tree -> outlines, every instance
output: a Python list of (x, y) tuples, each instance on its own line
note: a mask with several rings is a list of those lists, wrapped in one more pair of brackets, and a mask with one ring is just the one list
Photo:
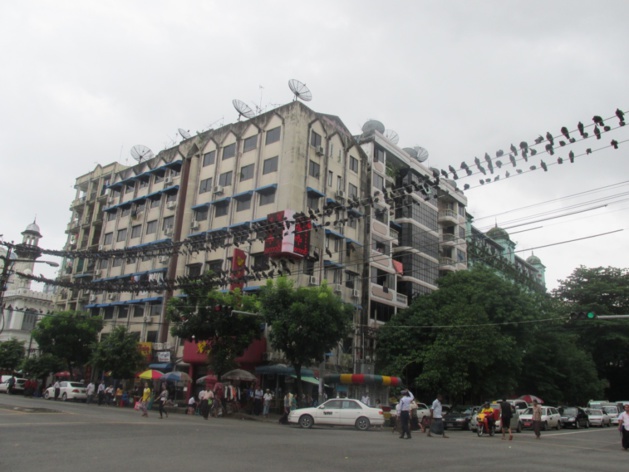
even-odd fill
[[(253, 315), (258, 310), (257, 300), (252, 296), (245, 295), (238, 289), (229, 293), (220, 293), (203, 281), (196, 285), (192, 285), (186, 288), (184, 296), (171, 299), (168, 306), (168, 318), (174, 325), (171, 330), (172, 334), (179, 337), (204, 343), (208, 357), (209, 363), (215, 374), (220, 375), (238, 366), (235, 359), (243, 353), (253, 340), (261, 337), (260, 317)], [(234, 310), (251, 314), (234, 313)]]
[[(629, 269), (606, 267), (587, 268), (581, 265), (565, 280), (561, 280), (558, 288), (553, 291), (553, 296), (565, 305), (565, 312), (592, 311), (599, 315), (617, 315), (629, 313)], [(629, 389), (629, 319), (617, 320), (588, 320), (576, 322), (569, 325), (570, 330), (578, 336), (577, 344), (591, 353), (600, 377), (607, 381), (606, 397), (611, 398), (622, 398)]]
[(51, 354), (41, 354), (37, 356), (32, 356), (23, 360), (21, 367), (25, 375), (26, 376), (44, 380), (50, 373), (56, 372), (64, 368), (64, 361)]
[(409, 308), (396, 315), (389, 323), (378, 330), (377, 347), (378, 368), (401, 375), (422, 394), (427, 395), (442, 392), (450, 397), (452, 401), (475, 401), (493, 399), (515, 391), (518, 385), (527, 345), (531, 337), (530, 323), (542, 317), (547, 301), (536, 294), (529, 293), (485, 268), (476, 267), (468, 271), (460, 271), (439, 279), (439, 290), (417, 298)]
[(287, 359), (294, 367), (298, 382), (298, 395), (302, 394), (301, 379), (301, 370), (302, 366), (320, 362), (324, 357), (325, 353), (337, 346), (338, 341), (344, 339), (350, 332), (354, 308), (349, 304), (343, 302), (325, 283), (317, 287), (300, 287), (295, 290), (293, 282), (281, 276), (275, 283), (270, 279), (260, 295), (261, 309), (267, 323), (270, 327), (269, 338), (273, 348), (283, 351)]
[(0, 370), (7, 371), (12, 373), (17, 369), (24, 357), (24, 342), (14, 338), (7, 341), (0, 342)]
[(98, 317), (89, 317), (77, 312), (68, 311), (54, 314), (43, 318), (32, 331), (32, 336), (37, 342), (42, 353), (52, 355), (62, 360), (72, 376), (73, 367), (76, 366), (82, 369), (84, 365), (90, 359), (93, 347), (96, 343), (98, 334), (102, 328), (102, 319)]
[(118, 326), (108, 336), (94, 347), (91, 362), (96, 368), (112, 372), (112, 377), (116, 379), (124, 379), (133, 378), (135, 374), (140, 368), (144, 359), (138, 348), (138, 338), (133, 334), (128, 332), (124, 326)]

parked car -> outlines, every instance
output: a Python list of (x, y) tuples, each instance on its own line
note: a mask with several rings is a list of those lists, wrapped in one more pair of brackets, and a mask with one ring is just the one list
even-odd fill
[(589, 420), (588, 415), (585, 409), (578, 407), (562, 407), (558, 409), (561, 414), (561, 419), (562, 427), (572, 427), (578, 429), (581, 427), (589, 428), (590, 424)]
[(610, 417), (611, 424), (617, 426), (619, 422), (618, 419), (619, 414), (620, 416), (620, 410), (619, 412), (618, 407), (614, 405), (615, 406), (605, 406), (601, 409)]
[[(87, 397), (86, 388), (84, 384), (80, 382), (68, 381), (60, 381), (60, 392), (59, 397), (62, 401), (73, 400), (79, 400), (86, 401)], [(50, 387), (44, 391), (44, 398), (48, 400), (54, 399), (54, 387)]]
[[(21, 378), (15, 378), (15, 382), (13, 388), (13, 393), (17, 393), (22, 394), (24, 391), (24, 385), (27, 379)], [(4, 393), (8, 393), (8, 389), (10, 376), (6, 376), (6, 380), (0, 383), (0, 392)]]
[[(542, 406), (541, 428), (544, 430), (551, 428), (561, 429), (561, 415), (557, 409), (558, 408), (547, 406)], [(520, 416), (520, 420), (524, 428), (533, 428), (533, 423), (532, 417), (533, 415), (533, 408), (527, 408)]]
[(601, 427), (607, 426), (607, 427), (611, 426), (611, 419), (603, 410), (590, 408), (585, 411), (587, 411), (590, 423), (593, 426), (597, 426)]
[(443, 419), (445, 429), (457, 429), (468, 430), (470, 422), (472, 415), (475, 410), (471, 407), (463, 409), (453, 409), (444, 415), (444, 421)]
[(314, 425), (328, 425), (353, 426), (362, 431), (368, 430), (372, 426), (380, 426), (384, 424), (384, 418), (382, 408), (373, 408), (366, 405), (358, 400), (352, 399), (339, 399), (331, 399), (316, 407), (297, 409), (290, 412), (288, 416), (288, 422), (294, 424), (298, 424), (303, 428), (310, 428)]

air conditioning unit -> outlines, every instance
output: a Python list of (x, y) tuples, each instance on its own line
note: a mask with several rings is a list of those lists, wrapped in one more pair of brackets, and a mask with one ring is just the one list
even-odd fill
[(166, 205), (169, 210), (172, 210), (176, 208), (176, 202), (174, 201), (170, 201), (166, 203), (168, 204)]
[(103, 246), (102, 244), (98, 246), (98, 250), (100, 251), (104, 250), (104, 244)]
[(353, 289), (352, 294), (353, 297), (356, 298), (360, 298), (360, 290), (356, 289)]
[(166, 176), (165, 180), (165, 184), (169, 184), (172, 183), (173, 179), (174, 178), (170, 175), (169, 175), (167, 176)]
[(318, 281), (316, 276), (309, 276), (309, 285), (318, 285)]
[(89, 301), (92, 302), (96, 301), (96, 297), (97, 298), (95, 294), (91, 294), (89, 297)]
[(144, 315), (144, 317), (143, 319), (145, 323), (150, 324), (152, 323), (152, 317), (149, 315)]
[(111, 300), (116, 300), (117, 296), (117, 294), (115, 293), (109, 293), (107, 296), (108, 299)]
[(191, 226), (190, 226), (192, 230), (197, 230), (199, 227), (199, 222), (195, 220), (192, 220), (191, 222)]
[(173, 234), (173, 228), (172, 226), (168, 226), (164, 228), (164, 235), (165, 235), (169, 236)]
[(323, 156), (324, 154), (324, 150), (323, 146), (318, 146), (316, 149), (316, 154), (320, 156)]
[(159, 262), (162, 263), (167, 263), (169, 261), (169, 257), (167, 256), (162, 256), (159, 258)]
[(339, 293), (343, 292), (342, 291), (342, 285), (340, 284), (334, 284), (334, 292)]
[(223, 194), (224, 189), (223, 188), (222, 186), (218, 185), (214, 187), (213, 193), (218, 194)]
[(336, 197), (342, 199), (344, 199), (346, 196), (345, 191), (341, 190), (338, 190), (336, 193)]

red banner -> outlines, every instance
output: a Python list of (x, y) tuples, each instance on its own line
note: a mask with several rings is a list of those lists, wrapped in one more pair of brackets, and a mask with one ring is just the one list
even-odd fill
[(230, 290), (232, 291), (237, 288), (242, 289), (244, 285), (244, 281), (246, 262), (246, 253), (242, 250), (236, 247), (233, 252), (232, 261), (231, 273), (231, 277), (232, 281), (230, 285)]

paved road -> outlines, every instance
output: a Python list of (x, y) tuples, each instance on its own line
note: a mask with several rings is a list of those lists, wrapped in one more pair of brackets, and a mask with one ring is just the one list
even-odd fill
[(401, 440), (388, 429), (360, 432), (350, 428), (314, 428), (310, 430), (280, 425), (275, 421), (252, 421), (224, 418), (205, 420), (197, 416), (171, 414), (168, 419), (159, 420), (155, 411), (146, 419), (131, 409), (48, 401), (0, 394), (0, 472), (87, 471), (91, 472), (164, 471), (242, 471), (271, 472), (297, 471), (354, 472), (402, 470), (477, 471), (618, 471), (629, 471), (629, 453), (620, 449), (619, 434), (614, 428), (544, 432), (541, 440), (535, 440), (530, 430), (516, 435), (514, 441), (502, 441), (499, 436), (478, 438), (475, 434), (465, 431), (449, 431), (449, 439), (427, 437), (417, 432), (411, 440)]

